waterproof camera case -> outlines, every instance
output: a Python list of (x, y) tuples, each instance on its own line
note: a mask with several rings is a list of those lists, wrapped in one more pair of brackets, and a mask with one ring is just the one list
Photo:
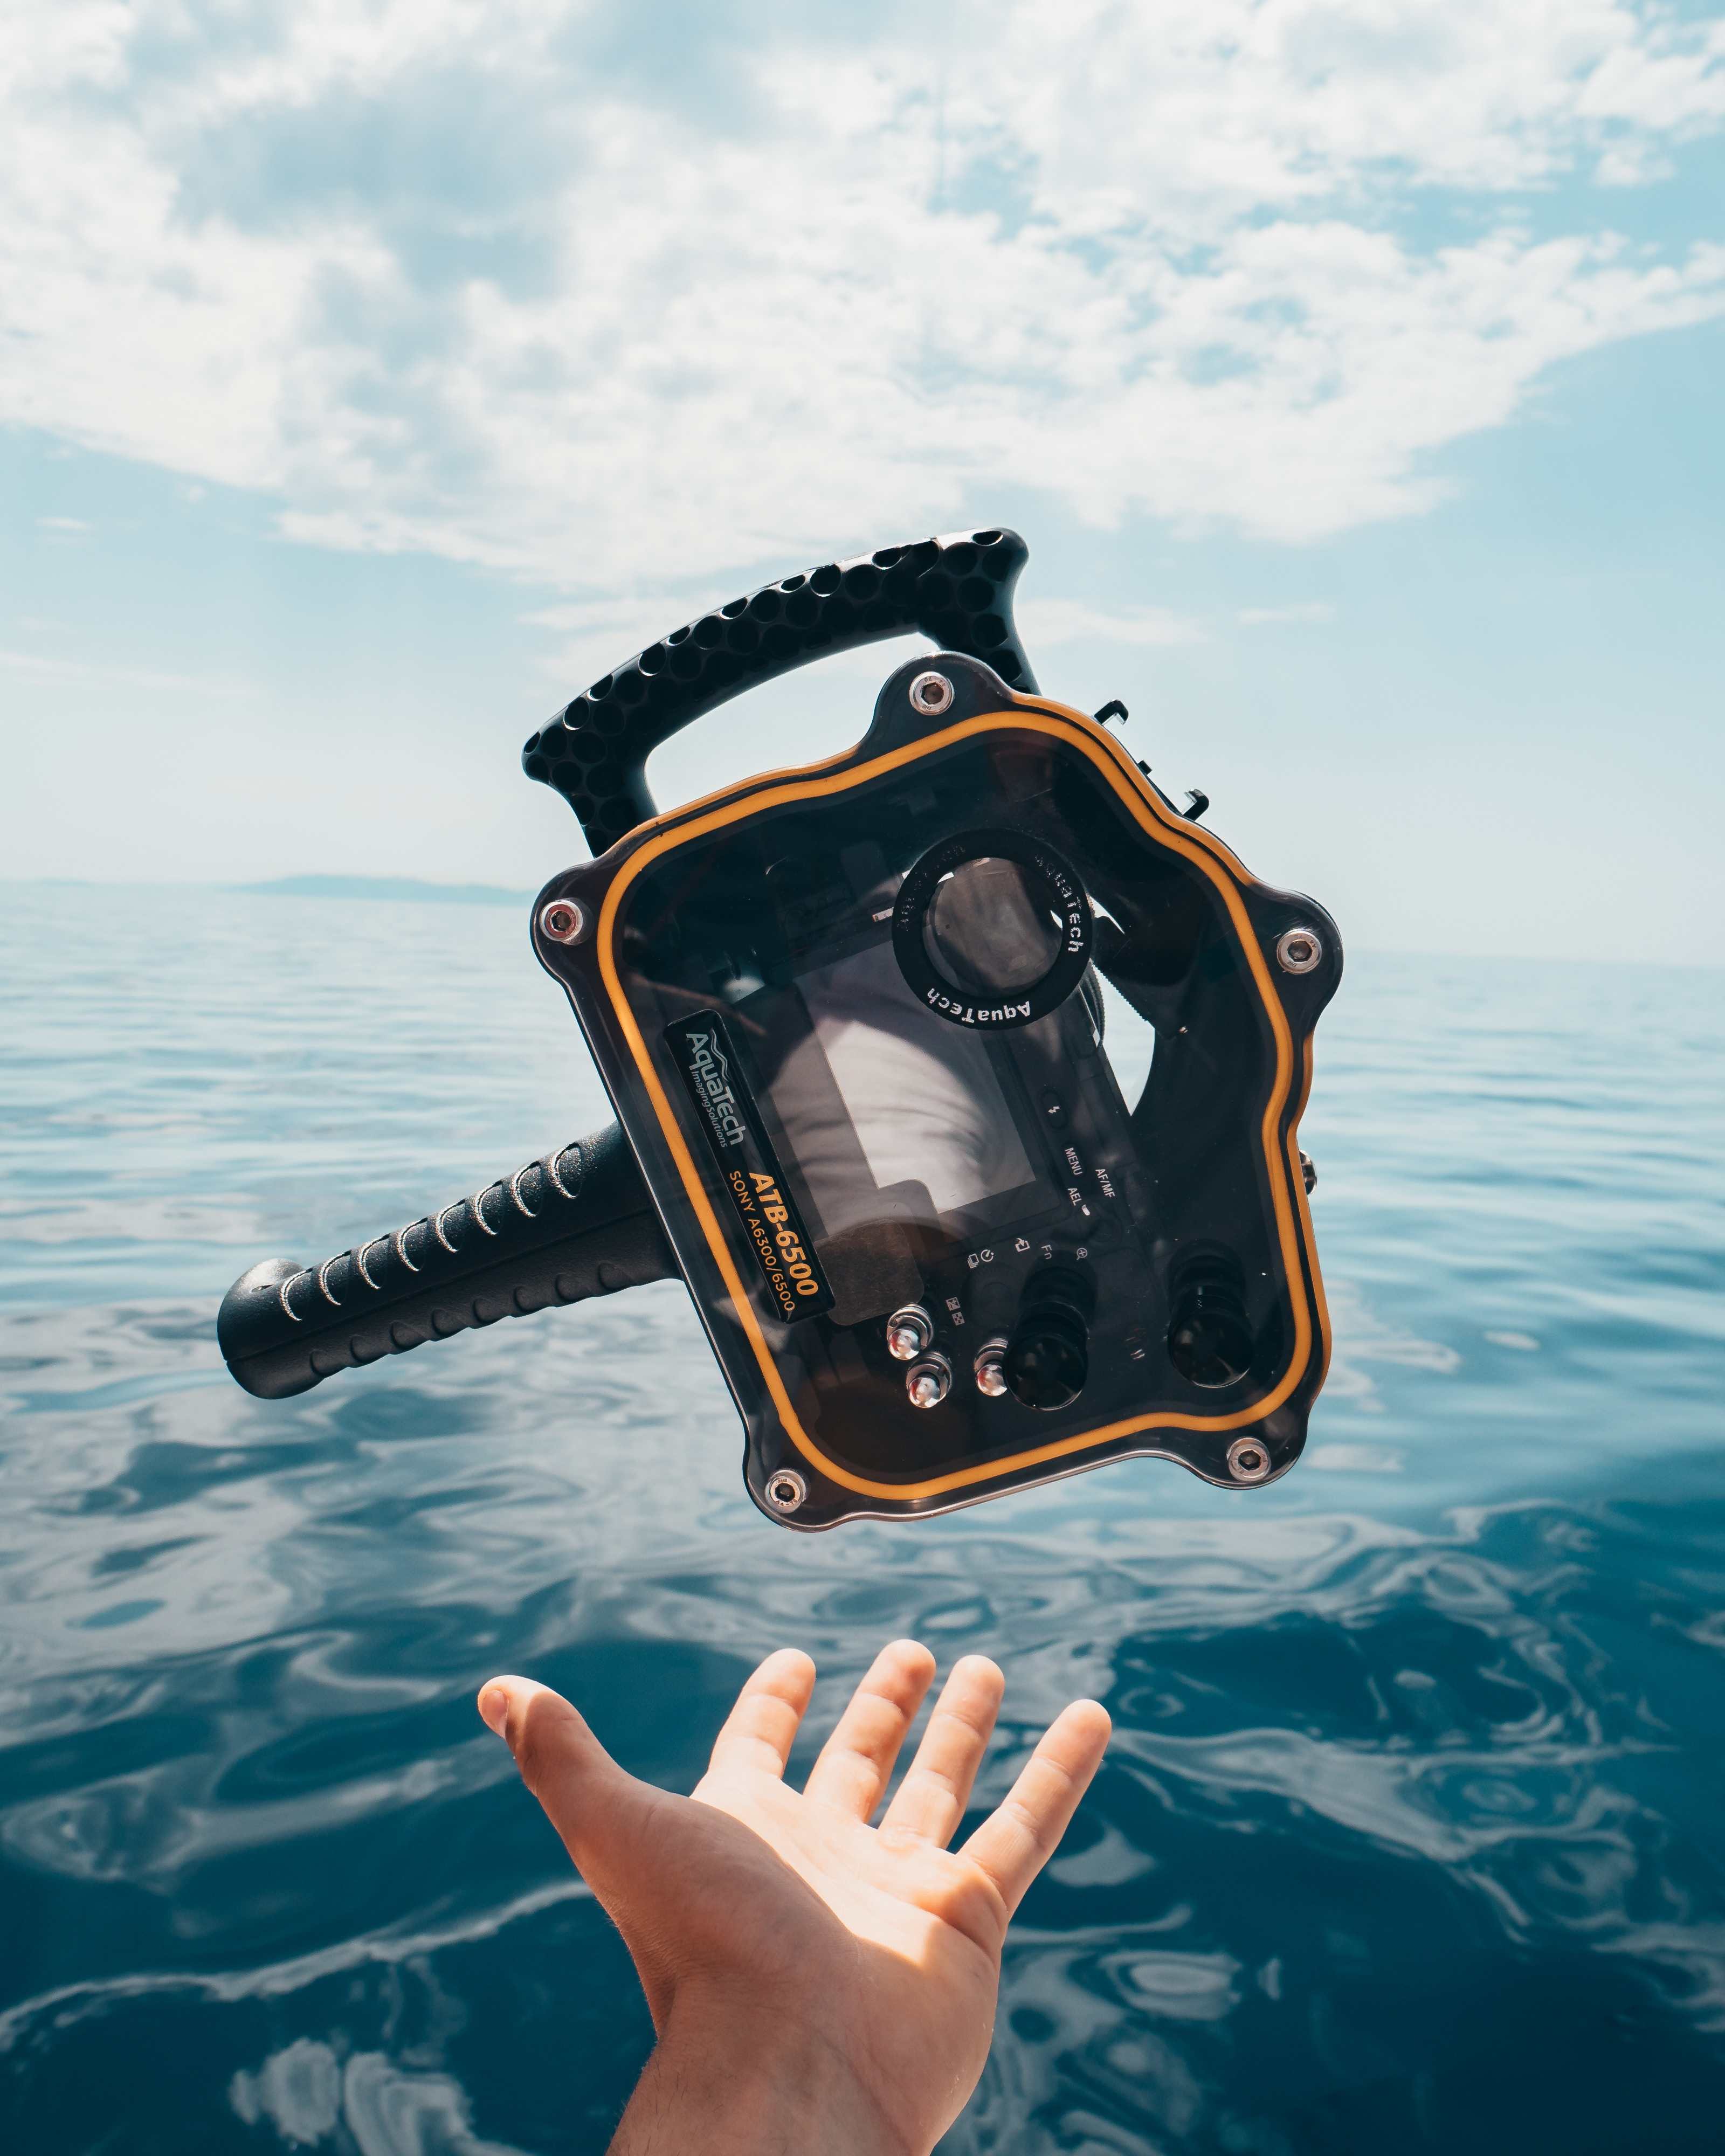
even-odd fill
[[(937, 1512), (1132, 1455), (1163, 1455), (1225, 1487), (1270, 1481), (1298, 1457), (1330, 1342), (1296, 1130), (1310, 1082), (1312, 1028), (1340, 978), (1339, 938), (1321, 907), (1255, 881), (1221, 842), (1174, 808), (1100, 720), (1038, 695), (1012, 626), (1011, 593), (1026, 551), (1014, 533), (982, 532), (892, 550), (787, 580), (691, 624), (592, 688), (527, 743), (526, 769), (567, 794), (598, 855), (551, 880), (533, 907), (534, 949), (569, 996), (669, 1245), (744, 1419), (747, 1487), (764, 1512), (796, 1527)], [(768, 773), (663, 816), (651, 813), (645, 758), (675, 728), (772, 672), (913, 624), (949, 646), (896, 668), (853, 750), (809, 768)], [(1109, 1005), (1127, 1005), (1154, 1030), (1148, 1077), (1130, 1098), (1109, 1059)], [(481, 1194), (435, 1217), (435, 1241), (452, 1255), (511, 1224), (509, 1202)], [(562, 1154), (496, 1188), (531, 1220), (572, 1173)], [(278, 1300), (322, 1322), (316, 1292), (278, 1282)], [(367, 1278), (388, 1268), (379, 1241), (359, 1253)], [(407, 1229), (406, 1256), (439, 1255)], [(352, 1270), (316, 1276), (344, 1292)]]

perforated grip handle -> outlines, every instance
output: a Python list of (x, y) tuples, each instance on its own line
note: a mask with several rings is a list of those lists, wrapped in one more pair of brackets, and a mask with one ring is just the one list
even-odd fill
[(632, 1150), (615, 1125), (549, 1154), (477, 1193), (311, 1268), (272, 1259), (251, 1268), (227, 1291), (218, 1319), (218, 1342), (232, 1376), (249, 1392), (267, 1399), (292, 1396), (337, 1373), (478, 1327), (677, 1274)]
[(910, 631), (921, 631), (940, 648), (980, 658), (1014, 688), (1034, 694), (1036, 685), (1014, 624), (1011, 597), (1029, 550), (1017, 532), (1001, 529), (949, 535), (829, 564), (758, 588), (684, 625), (593, 685), (525, 744), (523, 763), (528, 776), (553, 786), (573, 808), (595, 856), (655, 813), (644, 775), (647, 759), (672, 734), (723, 702), (814, 659)]

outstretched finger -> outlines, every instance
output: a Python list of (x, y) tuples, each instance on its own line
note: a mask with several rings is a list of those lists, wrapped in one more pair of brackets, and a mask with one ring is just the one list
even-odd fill
[(870, 1816), (890, 1776), (904, 1738), (932, 1681), (936, 1662), (927, 1649), (914, 1640), (898, 1640), (883, 1649), (855, 1691), (812, 1768), (804, 1792), (809, 1798), (833, 1804), (865, 1821)]
[(772, 1653), (748, 1678), (714, 1744), (709, 1771), (752, 1770), (782, 1777), (793, 1740), (812, 1696), (816, 1669), (811, 1659), (800, 1650), (786, 1649)]
[(911, 1764), (885, 1815), (881, 1826), (944, 1847), (962, 1820), (998, 1716), (1004, 1681), (999, 1668), (986, 1657), (971, 1655), (956, 1664), (943, 1687)]
[(577, 1865), (595, 1886), (609, 1857), (621, 1856), (638, 1821), (641, 1804), (654, 1794), (615, 1763), (576, 1709), (559, 1694), (533, 1681), (511, 1675), (490, 1679), (478, 1693), (478, 1711), (489, 1727), (507, 1743), (523, 1780), (539, 1801)]
[(962, 1853), (990, 1876), (1010, 1914), (1053, 1854), (1101, 1762), (1111, 1732), (1111, 1718), (1096, 1702), (1082, 1700), (1068, 1706), (1043, 1737), (1003, 1804), (967, 1841)]

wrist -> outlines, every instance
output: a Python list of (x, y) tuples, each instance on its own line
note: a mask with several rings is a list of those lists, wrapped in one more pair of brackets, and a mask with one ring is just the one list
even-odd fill
[(672, 2148), (695, 2156), (758, 2156), (766, 2149), (797, 2156), (927, 2156), (932, 2143), (909, 2137), (891, 2112), (892, 2088), (869, 2087), (843, 2047), (805, 2020), (757, 2008), (741, 2011), (722, 1999), (680, 1990), (612, 2145), (612, 2156), (646, 2156)]

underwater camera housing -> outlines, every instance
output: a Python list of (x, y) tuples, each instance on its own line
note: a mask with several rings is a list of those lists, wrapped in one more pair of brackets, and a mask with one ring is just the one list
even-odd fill
[[(449, 1330), (674, 1270), (685, 1281), (747, 1426), (746, 1481), (761, 1510), (794, 1528), (939, 1512), (1132, 1455), (1165, 1456), (1224, 1487), (1270, 1481), (1298, 1458), (1330, 1344), (1296, 1129), (1310, 1083), (1312, 1031), (1341, 975), (1340, 939), (1322, 908), (1255, 881), (1221, 842), (1173, 806), (1101, 720), (1039, 695), (1013, 625), (1010, 598), (1027, 550), (999, 530), (928, 541), (789, 578), (699, 619), (596, 684), (527, 742), (526, 769), (566, 794), (597, 856), (552, 880), (533, 906), (534, 949), (570, 997), (657, 1219), (634, 1226), (637, 1260), (606, 1281), (603, 1226), (570, 1178), (585, 1163), (611, 1216), (641, 1203), (627, 1157), (589, 1141), (534, 1166), (453, 1209), (320, 1268), (254, 1267), (223, 1305), (223, 1348), (241, 1382), (274, 1394)], [(911, 628), (946, 647), (895, 670), (857, 746), (826, 762), (761, 775), (664, 815), (652, 809), (644, 767), (662, 740), (723, 700), (814, 656)], [(1116, 999), (1154, 1030), (1147, 1077), (1129, 1098), (1110, 1059), (1106, 1010)], [(459, 1260), (465, 1239), (495, 1302), (393, 1276), (398, 1251), (418, 1276)], [(326, 1341), (289, 1374), (275, 1301)], [(535, 1244), (533, 1281), (501, 1307), (510, 1233)], [(559, 1273), (557, 1251), (580, 1229), (583, 1261)], [(418, 1296), (408, 1322), (384, 1325), (385, 1305)], [(331, 1327), (318, 1295), (351, 1313)]]
[[(762, 777), (655, 820), (546, 886), (535, 916), (537, 955), (567, 991), (748, 1429), (747, 1485), (762, 1508), (805, 1527), (856, 1516), (933, 1512), (1131, 1454), (1163, 1454), (1222, 1485), (1270, 1480), (1296, 1458), (1329, 1344), (1295, 1129), (1309, 1081), (1312, 1030), (1340, 974), (1337, 933), (1321, 908), (1254, 881), (1223, 844), (1173, 808), (1101, 723), (1014, 687), (980, 657), (949, 651), (908, 661), (887, 679), (863, 740), (834, 762)], [(1108, 1056), (1104, 1009), (1116, 995), (1155, 1029), (1154, 1059), (1139, 1097), (1125, 1098)], [(944, 573), (954, 584), (980, 570), (1001, 628), (1000, 593), (1024, 555), (1015, 536), (994, 532), (946, 543)]]

